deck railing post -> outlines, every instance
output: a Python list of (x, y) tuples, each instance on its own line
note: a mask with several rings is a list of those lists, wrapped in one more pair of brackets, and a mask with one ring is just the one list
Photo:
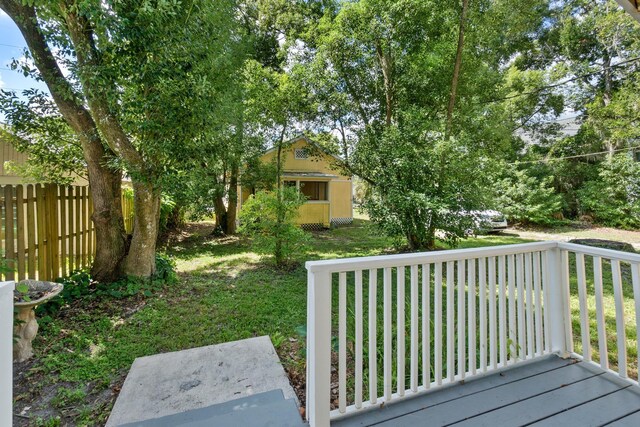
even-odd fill
[(566, 293), (564, 287), (568, 285), (565, 279), (566, 266), (562, 264), (566, 261), (566, 259), (559, 248), (554, 248), (546, 251), (546, 261), (548, 282), (549, 304), (549, 320), (550, 326), (549, 330), (551, 335), (550, 340), (552, 351), (557, 353), (562, 357), (568, 356), (568, 352), (566, 330), (566, 322), (570, 322), (570, 319), (566, 319), (566, 307), (568, 303), (565, 297)]
[(306, 417), (311, 427), (329, 427), (330, 419), (330, 396), (331, 338), (331, 273), (323, 271), (308, 271), (307, 350), (307, 373), (306, 394), (307, 400)]
[(13, 350), (13, 299), (14, 281), (0, 282), (0, 426), (12, 427), (13, 412), (12, 408), (13, 400), (12, 396), (13, 384), (13, 362), (12, 358)]

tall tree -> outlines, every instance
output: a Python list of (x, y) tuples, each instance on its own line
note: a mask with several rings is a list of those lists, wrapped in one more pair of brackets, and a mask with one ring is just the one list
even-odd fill
[[(45, 81), (61, 114), (81, 141), (95, 207), (94, 221), (97, 233), (97, 252), (93, 272), (97, 279), (110, 280), (123, 274), (148, 278), (155, 270), (155, 247), (158, 228), (160, 193), (166, 172), (176, 168), (175, 155), (180, 145), (190, 143), (197, 134), (198, 117), (202, 111), (215, 105), (216, 85), (210, 85), (208, 80), (227, 65), (225, 61), (232, 53), (236, 37), (233, 1), (211, 3), (197, 0), (179, 3), (126, 1), (122, 2), (76, 1), (23, 3), (16, 0), (0, 0), (0, 6), (16, 23), (24, 36), (37, 69), (35, 73)], [(134, 190), (134, 231), (130, 244), (125, 241), (120, 203), (120, 183), (122, 170), (131, 176)], [(69, 71), (68, 76), (62, 72), (61, 62)]]
[[(373, 191), (365, 206), (371, 218), (390, 234), (405, 238), (412, 249), (435, 247), (436, 230), (442, 230), (447, 239), (454, 241), (470, 228), (469, 212), (487, 205), (488, 192), (484, 191), (492, 157), (510, 142), (514, 123), (505, 121), (504, 109), (489, 101), (503, 96), (506, 64), (516, 52), (529, 46), (541, 25), (546, 3), (542, 1), (531, 2), (525, 6), (514, 1), (464, 3), (462, 9), (455, 2), (435, 1), (362, 0), (342, 3), (334, 10), (329, 9), (306, 42), (307, 55), (299, 55), (302, 62), (308, 61), (307, 83), (319, 107), (318, 128), (337, 136), (344, 167), (367, 181)], [(514, 36), (505, 41), (505, 34)]]

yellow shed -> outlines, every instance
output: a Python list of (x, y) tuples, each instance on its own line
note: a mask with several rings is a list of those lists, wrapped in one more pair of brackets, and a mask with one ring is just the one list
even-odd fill
[[(353, 221), (353, 207), (352, 202), (353, 186), (352, 177), (341, 174), (336, 164), (340, 159), (324, 151), (321, 147), (305, 137), (298, 137), (288, 142), (282, 150), (281, 155), (283, 184), (297, 187), (308, 199), (301, 208), (297, 221), (303, 228), (310, 229), (328, 228), (334, 226), (349, 224)], [(238, 187), (239, 198), (238, 209), (242, 209), (242, 205), (253, 192), (253, 189)], [(274, 162), (277, 155), (277, 148), (272, 148), (264, 153), (259, 160), (264, 163)]]

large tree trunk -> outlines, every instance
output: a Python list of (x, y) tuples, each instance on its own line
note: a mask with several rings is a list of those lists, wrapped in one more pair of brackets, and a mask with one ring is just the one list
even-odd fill
[(452, 132), (453, 114), (454, 111), (460, 72), (462, 61), (462, 57), (464, 45), (465, 26), (469, 0), (463, 0), (459, 28), (458, 44), (456, 54), (449, 101), (447, 112), (446, 134), (448, 135)]
[(121, 265), (126, 252), (126, 241), (122, 211), (121, 198), (121, 174), (103, 170), (94, 170), (90, 165), (89, 174), (90, 189), (93, 201), (93, 214), (91, 219), (93, 220), (96, 234), (96, 251), (91, 270), (92, 277), (99, 282), (112, 282), (121, 277), (122, 271)]
[(132, 239), (128, 254), (124, 262), (124, 272), (127, 276), (142, 277), (151, 277), (155, 272), (155, 261), (156, 241), (158, 233), (160, 205), (160, 191), (151, 184), (134, 180), (133, 182), (134, 196), (134, 226)]
[(93, 220), (96, 232), (96, 253), (91, 272), (94, 279), (105, 282), (112, 281), (120, 276), (120, 264), (126, 252), (126, 245), (120, 195), (121, 173), (106, 166), (112, 154), (103, 144), (95, 122), (84, 106), (81, 98), (65, 78), (56, 60), (48, 46), (44, 35), (40, 29), (34, 7), (12, 0), (0, 0), (0, 6), (12, 19), (23, 35), (40, 75), (47, 86), (61, 114), (77, 136), (81, 144), (84, 158), (87, 164), (89, 184), (94, 206)]

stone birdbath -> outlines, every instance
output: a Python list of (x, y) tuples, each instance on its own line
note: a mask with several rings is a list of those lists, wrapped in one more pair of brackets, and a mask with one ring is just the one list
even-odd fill
[(18, 323), (14, 328), (14, 333), (17, 339), (13, 348), (13, 355), (14, 361), (22, 362), (33, 356), (32, 342), (36, 335), (38, 330), (38, 325), (34, 310), (36, 306), (40, 305), (59, 294), (63, 289), (63, 285), (58, 283), (32, 280), (24, 280), (16, 284), (16, 290), (14, 290), (14, 306), (17, 310), (17, 317)]

